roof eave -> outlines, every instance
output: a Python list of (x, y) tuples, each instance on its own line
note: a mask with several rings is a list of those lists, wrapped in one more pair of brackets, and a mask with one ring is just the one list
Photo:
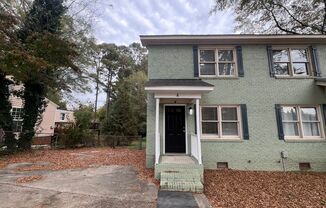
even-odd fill
[(158, 36), (150, 35), (141, 35), (140, 37), (141, 41), (144, 46), (155, 45), (191, 45), (196, 44), (200, 45), (221, 44), (275, 44), (326, 44), (326, 35), (156, 35)]

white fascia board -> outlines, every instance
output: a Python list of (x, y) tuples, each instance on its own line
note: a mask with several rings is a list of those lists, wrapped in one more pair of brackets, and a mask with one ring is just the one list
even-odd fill
[(199, 93), (181, 93), (171, 92), (169, 93), (155, 93), (154, 97), (157, 98), (177, 98), (190, 99), (194, 99), (198, 98), (199, 99), (201, 98), (201, 94)]
[(209, 92), (214, 90), (214, 87), (206, 86), (196, 87), (198, 86), (156, 86), (154, 87), (145, 87), (145, 91), (155, 92), (164, 91), (171, 91), (182, 92), (186, 91), (191, 92), (191, 91), (202, 92)]

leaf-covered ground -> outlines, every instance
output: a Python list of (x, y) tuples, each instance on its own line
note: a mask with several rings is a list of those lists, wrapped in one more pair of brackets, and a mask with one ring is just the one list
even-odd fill
[[(106, 147), (104, 148), (87, 148), (64, 150), (34, 150), (30, 152), (25, 152), (7, 156), (0, 156), (0, 168), (4, 168), (9, 164), (27, 162), (37, 164), (25, 167), (18, 167), (16, 171), (50, 170), (57, 170), (70, 169), (94, 167), (104, 165), (124, 165), (133, 166), (138, 171), (138, 175), (141, 180), (157, 183), (154, 177), (153, 169), (147, 169), (145, 166), (145, 150), (140, 150), (125, 148), (118, 148), (114, 149)], [(26, 179), (22, 179), (17, 182), (22, 182), (32, 180), (28, 178)]]
[[(326, 173), (273, 172), (224, 170), (220, 171), (214, 170), (205, 170), (205, 194), (214, 207), (326, 207)], [(27, 162), (36, 164), (28, 166), (17, 167), (16, 171), (49, 170), (57, 170), (95, 167), (103, 165), (124, 165), (133, 166), (138, 171), (138, 175), (140, 179), (158, 184), (154, 177), (153, 169), (147, 169), (145, 166), (145, 151), (141, 150), (126, 148), (118, 148), (114, 149), (106, 147), (104, 148), (86, 148), (67, 150), (35, 150), (31, 152), (20, 153), (8, 156), (0, 156), (0, 168), (4, 168), (9, 164)], [(24, 183), (41, 179), (41, 176), (37, 175), (19, 178), (16, 183)]]
[(214, 207), (326, 207), (326, 173), (311, 173), (289, 172), (240, 171), (230, 170), (224, 170), (220, 171), (214, 170), (205, 170), (205, 194)]

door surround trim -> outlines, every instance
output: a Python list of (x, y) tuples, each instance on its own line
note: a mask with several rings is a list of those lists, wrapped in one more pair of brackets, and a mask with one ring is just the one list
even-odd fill
[[(165, 149), (165, 107), (168, 106), (184, 106), (185, 110), (185, 138), (186, 152), (185, 154), (183, 153), (176, 153), (176, 154), (188, 155), (188, 136), (187, 119), (187, 113), (186, 106), (188, 105), (184, 104), (163, 104), (163, 133), (162, 131), (163, 135), (163, 152), (164, 156), (166, 154)], [(166, 153), (169, 154), (175, 154), (173, 153)]]

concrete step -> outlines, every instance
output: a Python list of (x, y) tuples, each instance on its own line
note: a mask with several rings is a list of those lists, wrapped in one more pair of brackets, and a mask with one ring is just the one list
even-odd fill
[(174, 180), (179, 179), (177, 180), (194, 181), (199, 180), (200, 182), (201, 177), (198, 171), (191, 172), (179, 171), (165, 171), (161, 172), (161, 179), (168, 180)]
[(161, 190), (172, 191), (188, 191), (192, 192), (201, 193), (203, 192), (203, 185), (201, 181), (201, 177), (199, 173), (197, 172), (174, 171), (173, 171), (162, 171), (161, 174), (160, 186)]
[[(202, 182), (203, 182), (203, 167), (202, 165), (194, 164), (159, 164), (155, 165), (155, 178), (160, 179), (161, 179), (161, 173), (166, 172), (174, 173), (175, 172), (181, 172), (184, 174), (186, 173), (199, 175)], [(179, 174), (180, 173), (176, 174), (179, 175)], [(174, 176), (177, 177), (179, 176)]]
[(167, 181), (161, 180), (160, 184), (160, 188), (161, 190), (170, 191), (180, 191), (189, 192), (202, 193), (203, 191), (203, 184), (199, 181), (195, 182), (191, 182), (177, 181)]

